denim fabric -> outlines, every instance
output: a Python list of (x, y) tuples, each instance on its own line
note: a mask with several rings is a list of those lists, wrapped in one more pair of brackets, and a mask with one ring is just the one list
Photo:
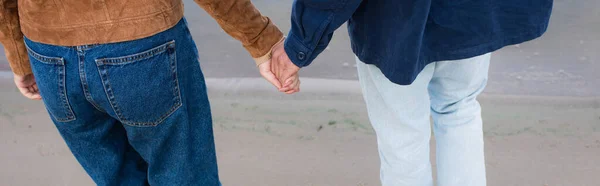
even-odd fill
[(357, 59), (358, 74), (366, 103), (370, 120), (376, 133), (381, 164), (380, 178), (383, 186), (433, 186), (432, 171), (430, 160), (430, 144), (431, 132), (430, 115), (433, 120), (433, 131), (436, 142), (437, 186), (486, 186), (486, 178), (481, 108), (476, 98), (483, 90), (487, 84), (490, 53), (479, 56), (462, 60), (437, 62), (427, 65), (412, 84), (407, 86), (398, 85), (388, 80), (378, 67), (366, 64)]
[(326, 49), (336, 29), (347, 21), (353, 51), (363, 62), (376, 65), (389, 80), (400, 85), (411, 84), (426, 65), (433, 62), (464, 59), (485, 54), (509, 45), (521, 43), (541, 36), (547, 29), (554, 0), (327, 0), (295, 0), (292, 11), (291, 28), (285, 44), (286, 52), (294, 64), (300, 67), (308, 66), (320, 53)]
[(58, 130), (76, 158), (97, 185), (106, 186), (121, 185), (125, 186), (148, 185), (192, 185), (213, 186), (220, 185), (218, 175), (210, 108), (204, 79), (199, 65), (197, 49), (183, 18), (175, 27), (150, 37), (132, 41), (118, 43), (67, 47), (44, 44), (25, 39), (36, 80), (45, 105)]

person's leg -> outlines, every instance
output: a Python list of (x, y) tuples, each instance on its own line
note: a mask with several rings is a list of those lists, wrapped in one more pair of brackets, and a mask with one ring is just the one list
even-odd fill
[(89, 50), (91, 60), (96, 62), (101, 90), (97, 90), (97, 95), (103, 99), (103, 105), (108, 105), (111, 115), (124, 124), (128, 136), (129, 142), (148, 164), (148, 180), (151, 185), (192, 185), (213, 186), (220, 185), (219, 181), (212, 125), (211, 113), (205, 84), (198, 59), (197, 49), (184, 21), (168, 30), (150, 37), (133, 41), (98, 46)]
[(490, 60), (490, 54), (480, 56), (463, 60), (451, 61), (444, 61), (435, 63), (435, 69), (434, 74), (429, 86), (429, 91), (431, 99), (431, 110), (434, 123), (434, 132), (436, 141), (437, 163), (437, 180), (439, 186), (486, 186), (486, 179), (481, 111), (481, 108), (476, 98), (483, 90), (486, 85), (488, 77), (488, 71)]
[(430, 122), (430, 102), (427, 87), (433, 72), (433, 66), (429, 65), (420, 73), (415, 82), (407, 86), (398, 85), (388, 80), (376, 66), (363, 63), (357, 59), (357, 64), (359, 77), (370, 120), (377, 135), (378, 146), (381, 164), (380, 174), (382, 185), (387, 186), (429, 186), (433, 185), (430, 159), (430, 139), (431, 135)]
[(80, 59), (80, 54), (76, 48), (55, 46), (38, 43), (25, 39), (29, 50), (29, 54), (36, 81), (47, 109), (58, 130), (75, 157), (97, 185), (104, 186), (122, 185), (141, 186), (146, 185), (147, 166), (138, 153), (128, 144), (125, 130), (121, 123), (114, 119), (97, 107), (88, 97), (85, 68), (86, 64)]

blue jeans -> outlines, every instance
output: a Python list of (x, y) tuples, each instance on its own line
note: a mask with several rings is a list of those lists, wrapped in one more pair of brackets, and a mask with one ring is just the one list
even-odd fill
[(430, 160), (430, 142), (431, 134), (430, 115), (433, 120), (433, 130), (436, 141), (437, 186), (485, 186), (486, 184), (481, 108), (476, 98), (483, 90), (487, 84), (490, 53), (476, 57), (462, 60), (437, 62), (427, 65), (412, 84), (407, 86), (401, 86), (393, 83), (386, 78), (379, 68), (362, 63), (357, 59), (358, 72), (370, 120), (376, 132), (381, 163), (380, 175), (383, 186), (433, 186), (432, 171)]
[(204, 78), (199, 65), (197, 49), (183, 18), (177, 25), (161, 33), (142, 39), (118, 43), (67, 47), (44, 44), (25, 39), (36, 80), (44, 103), (55, 125), (76, 158), (97, 185), (105, 186), (121, 185), (125, 186), (148, 185), (192, 185), (213, 186), (220, 185), (217, 168), (211, 115)]

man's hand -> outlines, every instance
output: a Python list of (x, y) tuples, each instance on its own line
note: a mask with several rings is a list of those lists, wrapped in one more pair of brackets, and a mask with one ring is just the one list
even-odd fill
[(273, 48), (273, 53), (271, 61), (271, 70), (282, 85), (282, 88), (278, 89), (282, 92), (284, 92), (287, 94), (291, 94), (299, 92), (300, 81), (299, 79), (298, 72), (300, 69), (299, 67), (292, 63), (284, 49), (283, 43)]
[(26, 97), (33, 100), (41, 100), (41, 96), (39, 92), (38, 86), (37, 86), (35, 78), (33, 74), (22, 76), (14, 74), (14, 81), (21, 94)]

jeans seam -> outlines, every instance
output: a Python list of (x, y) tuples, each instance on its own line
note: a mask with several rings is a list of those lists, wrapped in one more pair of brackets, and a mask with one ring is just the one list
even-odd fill
[(30, 55), (35, 59), (43, 63), (53, 65), (64, 65), (64, 60), (63, 58), (53, 57), (49, 57), (39, 54), (28, 47), (26, 43), (25, 46)]
[(106, 113), (103, 109), (101, 109), (93, 99), (89, 90), (87, 82), (87, 78), (85, 74), (85, 69), (84, 64), (85, 66), (85, 60), (84, 58), (85, 54), (83, 50), (81, 50), (78, 46), (77, 50), (79, 62), (79, 67), (80, 79), (82, 86), (83, 91), (86, 99), (94, 108), (101, 112)]
[[(63, 109), (65, 110), (67, 116), (64, 119), (55, 117), (56, 120), (60, 122), (67, 122), (72, 121), (76, 119), (72, 110), (70, 106), (70, 104), (67, 97), (66, 96), (66, 84), (65, 86), (66, 80), (66, 72), (65, 74), (66, 67), (63, 65), (58, 68), (60, 68), (59, 73), (59, 94), (63, 105)], [(64, 64), (64, 62), (61, 58), (61, 63)]]
[[(114, 111), (116, 116), (119, 118), (117, 119), (124, 121), (121, 113), (117, 106), (114, 103), (114, 93), (113, 93), (107, 76), (106, 70), (100, 66), (97, 67), (100, 76), (103, 82), (103, 87), (109, 101), (109, 103)], [(103, 72), (104, 70), (104, 74)]]
[[(173, 79), (175, 84), (174, 89), (174, 97), (177, 108), (179, 108), (182, 104), (182, 98), (179, 83), (178, 79), (177, 66), (177, 58), (176, 51), (173, 51), (174, 53), (170, 60), (171, 63)], [(170, 45), (173, 49), (174, 50), (176, 46), (175, 45), (174, 40), (173, 43)], [(168, 114), (168, 116), (165, 116), (165, 118), (171, 115), (172, 114)], [(171, 111), (169, 112), (175, 112), (173, 111), (175, 110)]]

